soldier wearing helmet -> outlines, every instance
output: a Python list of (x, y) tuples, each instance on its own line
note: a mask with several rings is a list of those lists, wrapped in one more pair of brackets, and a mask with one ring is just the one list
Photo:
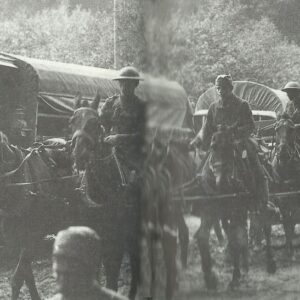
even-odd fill
[(57, 236), (54, 244), (53, 253), (53, 271), (57, 286), (57, 294), (49, 300), (77, 300), (81, 299), (90, 300), (126, 300), (127, 298), (105, 288), (100, 287), (97, 281), (98, 269), (100, 266), (100, 239), (95, 231), (87, 227), (69, 227), (68, 229), (60, 231)]
[(221, 98), (210, 105), (206, 120), (200, 132), (191, 144), (196, 144), (201, 142), (202, 147), (207, 150), (210, 145), (212, 135), (216, 130), (219, 125), (225, 125), (231, 129), (237, 139), (242, 139), (249, 138), (255, 128), (251, 110), (248, 103), (236, 96), (233, 92), (233, 83), (230, 75), (219, 75), (216, 79), (215, 84), (216, 90), (220, 97)]
[(286, 92), (290, 100), (286, 107), (285, 112), (286, 113), (291, 117), (295, 124), (296, 123), (300, 123), (300, 85), (298, 82), (293, 81), (289, 82), (288, 82), (282, 90), (282, 91)]
[(229, 130), (231, 130), (236, 142), (237, 152), (248, 158), (249, 164), (249, 173), (253, 172), (255, 176), (249, 176), (249, 178), (253, 178), (254, 182), (249, 179), (248, 188), (253, 191), (257, 200), (266, 203), (268, 197), (267, 182), (264, 170), (258, 156), (258, 150), (257, 145), (254, 140), (250, 138), (255, 128), (252, 112), (247, 101), (241, 99), (233, 93), (233, 82), (230, 75), (219, 75), (216, 79), (215, 84), (216, 90), (220, 98), (210, 105), (205, 123), (195, 139), (191, 143), (191, 147), (200, 144), (204, 150), (208, 150), (213, 135), (219, 126), (224, 126)]
[(144, 102), (135, 95), (135, 90), (139, 84), (143, 79), (134, 67), (126, 67), (120, 70), (119, 76), (113, 79), (118, 81), (120, 89), (120, 95), (107, 99), (100, 112), (100, 120), (105, 129), (107, 136), (105, 141), (115, 147), (116, 151), (116, 156), (119, 161), (126, 178), (127, 184), (133, 174), (139, 173), (143, 160), (142, 152), (145, 134), (146, 111)]

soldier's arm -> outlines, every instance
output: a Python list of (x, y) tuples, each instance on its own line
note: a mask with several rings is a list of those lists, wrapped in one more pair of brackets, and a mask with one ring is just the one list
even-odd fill
[(291, 101), (289, 101), (286, 106), (284, 113), (290, 115), (288, 116), (292, 116), (295, 111), (295, 107), (293, 102)]
[(207, 117), (198, 135), (200, 138), (202, 142), (202, 146), (203, 150), (207, 151), (209, 149), (211, 141), (212, 136), (214, 131), (215, 131), (214, 120), (214, 109), (213, 105), (211, 105), (208, 111)]
[(254, 132), (255, 126), (252, 114), (252, 112), (248, 103), (246, 101), (242, 103), (240, 114), (240, 121), (237, 128), (237, 136), (240, 138), (248, 138)]

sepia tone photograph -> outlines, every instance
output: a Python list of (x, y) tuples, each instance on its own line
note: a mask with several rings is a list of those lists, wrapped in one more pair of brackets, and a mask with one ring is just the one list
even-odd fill
[(300, 0), (0, 0), (0, 300), (163, 300), (300, 299), (300, 64)]

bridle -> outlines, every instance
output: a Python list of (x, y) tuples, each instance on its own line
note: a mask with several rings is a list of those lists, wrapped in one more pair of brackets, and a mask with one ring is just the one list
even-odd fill
[[(100, 161), (104, 162), (113, 159), (116, 164), (120, 177), (121, 182), (121, 186), (126, 186), (127, 184), (125, 176), (118, 158), (116, 154), (116, 150), (115, 147), (112, 147), (111, 152), (107, 155), (103, 157), (99, 156), (101, 151), (96, 151), (98, 150), (97, 145), (105, 143), (104, 140), (104, 134), (105, 130), (101, 125), (100, 127), (101, 131), (102, 129), (102, 133), (99, 138), (98, 136), (94, 137), (88, 132), (83, 128), (84, 129), (79, 129), (74, 132), (72, 139), (72, 147), (73, 149), (77, 138), (85, 138), (89, 143), (90, 147), (89, 152), (90, 152), (88, 164), (92, 171), (92, 172), (96, 172), (97, 166), (98, 165), (94, 162)], [(88, 121), (93, 119), (96, 120), (98, 119), (98, 116), (97, 116), (90, 118)]]

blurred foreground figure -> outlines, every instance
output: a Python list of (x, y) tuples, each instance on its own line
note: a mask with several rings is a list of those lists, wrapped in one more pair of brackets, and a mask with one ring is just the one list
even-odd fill
[(57, 294), (49, 300), (126, 300), (127, 298), (107, 289), (103, 288), (98, 284), (97, 279), (98, 272), (100, 265), (100, 239), (95, 231), (87, 227), (69, 227), (68, 229), (60, 231), (57, 236), (54, 244), (53, 255), (53, 271), (57, 286)]

